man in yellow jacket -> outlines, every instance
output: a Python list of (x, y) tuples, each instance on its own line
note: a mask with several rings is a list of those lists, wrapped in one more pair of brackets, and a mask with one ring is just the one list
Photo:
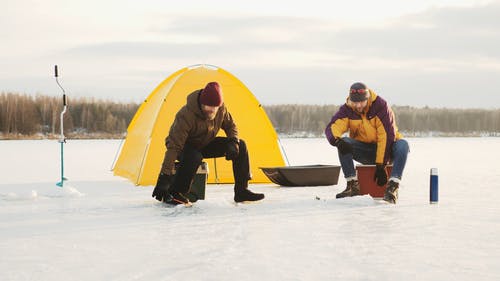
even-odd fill
[[(387, 102), (361, 82), (357, 82), (351, 86), (347, 100), (333, 116), (325, 131), (325, 135), (330, 144), (337, 147), (340, 161), (347, 185), (345, 190), (335, 196), (341, 198), (359, 195), (360, 190), (353, 159), (363, 164), (376, 164), (374, 179), (379, 186), (387, 185), (383, 200), (395, 204), (398, 198), (398, 190), (409, 151), (408, 143), (398, 131), (394, 114)], [(389, 179), (385, 167), (389, 163), (394, 164)], [(350, 136), (342, 136), (348, 131)]]

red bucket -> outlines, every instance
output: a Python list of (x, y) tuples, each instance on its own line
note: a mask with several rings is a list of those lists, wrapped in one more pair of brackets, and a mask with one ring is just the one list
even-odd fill
[[(374, 198), (383, 198), (384, 194), (387, 184), (384, 186), (378, 186), (373, 178), (376, 169), (376, 165), (357, 165), (356, 167), (358, 180), (360, 187), (360, 194), (363, 195), (368, 194)], [(392, 169), (392, 165), (387, 165), (386, 169), (389, 179)]]

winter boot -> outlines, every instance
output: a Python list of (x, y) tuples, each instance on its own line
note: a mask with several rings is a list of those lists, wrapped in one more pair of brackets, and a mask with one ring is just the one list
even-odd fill
[(164, 202), (171, 205), (177, 205), (182, 204), (187, 205), (191, 205), (190, 201), (189, 200), (186, 196), (181, 193), (176, 191), (172, 191), (164, 198)]
[(241, 188), (243, 189), (235, 189), (234, 200), (234, 201), (238, 203), (248, 201), (246, 202), (253, 201), (258, 201), (264, 199), (264, 194), (260, 193), (254, 193), (246, 188)]
[(336, 199), (340, 198), (356, 196), (360, 194), (360, 189), (358, 180), (351, 180), (347, 182), (347, 186), (345, 190), (340, 193), (336, 194)]
[(385, 192), (383, 200), (393, 204), (396, 204), (396, 202), (398, 198), (398, 193), (399, 183), (396, 182), (391, 180), (388, 184)]

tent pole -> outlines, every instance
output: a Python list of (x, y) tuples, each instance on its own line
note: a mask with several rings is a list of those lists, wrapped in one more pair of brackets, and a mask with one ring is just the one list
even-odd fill
[(282, 151), (283, 151), (283, 153), (284, 155), (288, 166), (290, 166), (290, 164), (285, 150), (283, 146), (279, 137), (277, 138)]
[(219, 180), (217, 170), (216, 159), (215, 157), (213, 158), (214, 162), (215, 178), (216, 185), (217, 184), (219, 184)]
[(111, 166), (110, 171), (113, 171), (114, 167), (116, 163), (116, 161), (120, 152), (121, 152), (121, 150), (124, 140), (125, 142), (126, 135), (121, 141), (118, 148), (113, 161)]

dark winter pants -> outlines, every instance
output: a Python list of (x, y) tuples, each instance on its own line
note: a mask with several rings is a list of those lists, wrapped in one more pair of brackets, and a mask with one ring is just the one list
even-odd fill
[[(206, 146), (200, 149), (195, 148), (187, 143), (178, 158), (179, 164), (176, 170), (176, 174), (172, 188), (172, 189), (182, 193), (188, 192), (194, 177), (199, 166), (204, 158), (216, 158), (225, 156), (229, 140), (225, 137), (217, 137)], [(239, 153), (236, 159), (233, 160), (233, 172), (235, 183), (235, 190), (247, 188), (250, 177), (249, 162), (248, 150), (244, 141), (240, 139), (239, 142)]]

